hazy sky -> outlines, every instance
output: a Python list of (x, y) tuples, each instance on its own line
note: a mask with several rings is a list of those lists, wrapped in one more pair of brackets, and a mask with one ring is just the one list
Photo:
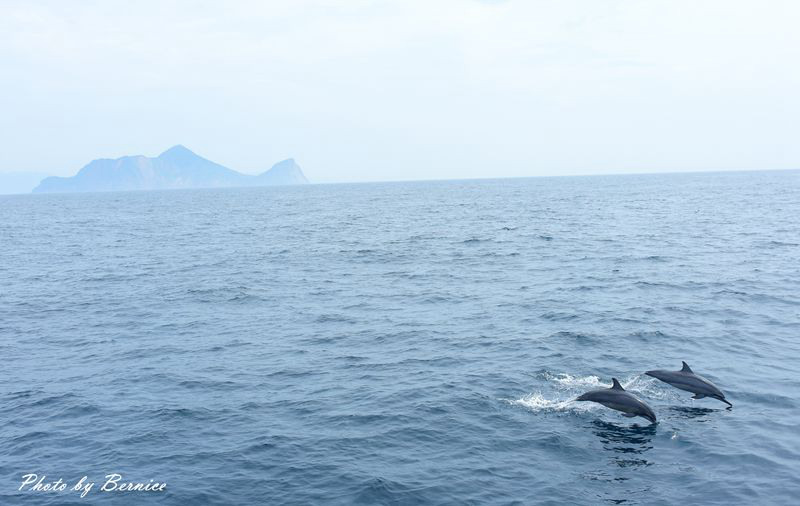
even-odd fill
[(730, 169), (800, 168), (800, 2), (792, 1), (427, 0), (343, 1), (70, 1), (0, 0), (0, 171), (23, 170), (70, 176), (93, 158), (138, 154), (155, 155), (178, 142), (215, 161), (245, 172), (263, 171), (281, 158), (294, 157), (315, 182)]

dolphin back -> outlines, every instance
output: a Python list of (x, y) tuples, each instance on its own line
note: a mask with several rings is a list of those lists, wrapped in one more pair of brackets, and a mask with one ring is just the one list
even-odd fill
[(604, 390), (593, 390), (595, 391), (590, 391), (583, 394), (576, 398), (576, 401), (592, 401), (597, 402), (597, 400), (603, 398), (603, 394)]
[(724, 393), (715, 385), (709, 380), (693, 372), (689, 365), (684, 361), (682, 364), (682, 369), (678, 371), (655, 370), (645, 371), (646, 375), (656, 378), (677, 388), (694, 393), (700, 396), (695, 398), (710, 397), (715, 398), (732, 406), (725, 398)]

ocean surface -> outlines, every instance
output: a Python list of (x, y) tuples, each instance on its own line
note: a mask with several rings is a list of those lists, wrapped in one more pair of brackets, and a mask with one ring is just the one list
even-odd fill
[[(798, 504), (800, 481), (800, 171), (428, 182), (90, 194), (0, 196), (0, 504), (221, 504)], [(655, 409), (659, 423), (627, 418), (600, 405), (570, 401), (582, 392), (610, 384), (613, 376)], [(648, 369), (679, 369), (683, 360), (723, 389), (734, 408), (712, 399), (699, 399), (642, 374)], [(72, 484), (84, 476), (97, 483), (92, 493), (17, 491), (26, 472)], [(168, 483), (164, 492), (99, 492), (105, 475), (119, 472), (123, 481)]]

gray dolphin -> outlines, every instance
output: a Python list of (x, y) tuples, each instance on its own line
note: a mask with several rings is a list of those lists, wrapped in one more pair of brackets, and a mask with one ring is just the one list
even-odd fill
[(624, 389), (616, 378), (612, 378), (613, 384), (611, 388), (590, 391), (579, 396), (575, 401), (587, 401), (596, 402), (609, 408), (623, 412), (623, 416), (630, 417), (640, 416), (645, 418), (654, 424), (656, 421), (656, 417), (652, 409), (642, 401)]
[(693, 399), (701, 399), (706, 397), (710, 397), (724, 402), (732, 407), (731, 403), (727, 401), (723, 392), (708, 380), (694, 373), (684, 360), (681, 371), (652, 370), (645, 373), (647, 375), (658, 379), (680, 389), (694, 393)]

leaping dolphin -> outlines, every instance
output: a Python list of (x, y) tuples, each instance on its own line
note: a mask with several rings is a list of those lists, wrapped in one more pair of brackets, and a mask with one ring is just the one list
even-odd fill
[(579, 396), (575, 401), (587, 401), (596, 402), (612, 409), (623, 412), (623, 416), (630, 417), (640, 416), (646, 418), (652, 423), (656, 423), (656, 416), (652, 409), (642, 401), (624, 389), (616, 378), (612, 378), (613, 384), (611, 388), (590, 391)]
[(711, 397), (726, 403), (732, 408), (731, 402), (727, 401), (723, 392), (708, 380), (694, 373), (686, 362), (682, 361), (682, 370), (678, 371), (654, 370), (648, 371), (644, 374), (658, 379), (680, 389), (694, 393), (693, 399), (701, 399), (707, 397)]

